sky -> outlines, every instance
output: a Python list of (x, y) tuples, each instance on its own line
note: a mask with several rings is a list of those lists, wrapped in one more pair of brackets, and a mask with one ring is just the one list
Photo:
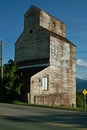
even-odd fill
[(42, 9), (48, 13), (64, 22), (66, 26), (66, 38), (70, 40), (72, 43), (76, 45), (76, 74), (77, 78), (83, 79), (87, 80), (87, 0), (0, 0), (0, 42), (2, 39), (3, 49), (3, 64), (8, 62), (9, 59), (14, 59), (15, 49), (15, 43), (18, 38), (22, 32), (24, 27), (24, 15), (31, 5), (34, 5)]

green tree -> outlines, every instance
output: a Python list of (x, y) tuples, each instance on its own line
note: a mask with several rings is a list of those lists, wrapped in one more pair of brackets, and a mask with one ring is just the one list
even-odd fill
[(76, 100), (77, 106), (77, 107), (82, 108), (83, 108), (84, 104), (84, 98), (82, 92), (77, 92)]
[(17, 64), (14, 62), (12, 61), (14, 60), (9, 60), (8, 64), (4, 65), (4, 83), (3, 81), (4, 89), (4, 98), (8, 100), (14, 100), (20, 97), (21, 93), (21, 89), (22, 85), (20, 82), (20, 78), (19, 73), (17, 68)]

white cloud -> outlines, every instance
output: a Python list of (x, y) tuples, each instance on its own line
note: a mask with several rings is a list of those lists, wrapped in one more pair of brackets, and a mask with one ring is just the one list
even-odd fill
[(81, 59), (78, 59), (76, 62), (77, 66), (87, 67), (87, 62)]
[(79, 58), (76, 62), (77, 66), (77, 75), (76, 73), (77, 78), (87, 80), (87, 61), (80, 59)]
[(87, 80), (87, 73), (83, 73), (85, 74), (77, 74), (77, 78), (85, 80)]

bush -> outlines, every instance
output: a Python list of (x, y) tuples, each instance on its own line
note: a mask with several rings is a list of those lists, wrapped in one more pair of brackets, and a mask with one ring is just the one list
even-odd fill
[(82, 92), (78, 92), (76, 96), (76, 104), (78, 108), (84, 108), (84, 94), (83, 96)]

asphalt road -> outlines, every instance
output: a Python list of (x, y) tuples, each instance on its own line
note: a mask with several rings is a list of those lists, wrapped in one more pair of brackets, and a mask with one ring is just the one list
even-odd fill
[(86, 112), (68, 111), (64, 110), (52, 109), (36, 107), (26, 106), (18, 105), (14, 105), (10, 104), (0, 103), (0, 130), (59, 130), (87, 130), (87, 114)]

